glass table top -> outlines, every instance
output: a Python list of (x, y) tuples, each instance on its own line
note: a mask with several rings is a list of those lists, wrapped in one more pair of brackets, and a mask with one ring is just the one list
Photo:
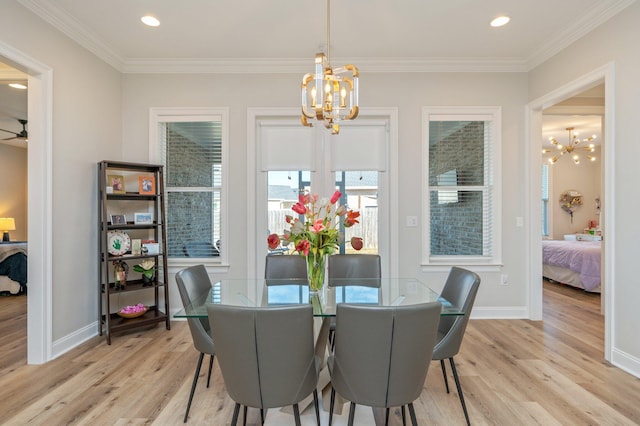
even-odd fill
[(192, 317), (207, 318), (206, 304), (215, 303), (237, 306), (260, 307), (312, 303), (314, 307), (314, 316), (319, 317), (335, 316), (337, 303), (349, 303), (376, 306), (395, 306), (410, 305), (438, 301), (442, 303), (442, 315), (465, 315), (462, 311), (423, 283), (413, 278), (384, 278), (380, 279), (332, 279), (319, 294), (310, 298), (307, 280), (277, 279), (224, 279), (217, 281), (207, 293), (200, 295), (188, 306), (176, 313), (173, 317), (180, 318)]

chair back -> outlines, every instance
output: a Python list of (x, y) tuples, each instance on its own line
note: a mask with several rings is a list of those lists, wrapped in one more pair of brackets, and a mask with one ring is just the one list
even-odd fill
[(381, 271), (381, 260), (379, 255), (375, 254), (336, 254), (328, 257), (328, 285), (333, 286), (342, 285), (339, 279), (343, 278), (349, 279), (360, 278), (364, 280), (357, 285), (373, 287), (380, 287)]
[(312, 393), (318, 382), (317, 363), (314, 351), (313, 326), (313, 313), (311, 305), (290, 306), (262, 308), (208, 304), (207, 308), (212, 335), (216, 343), (218, 361), (228, 394), (235, 402), (247, 406), (259, 408), (281, 407), (297, 403)]
[(366, 306), (343, 304), (337, 305), (337, 317), (335, 353), (329, 359), (332, 383), (337, 393), (353, 403), (376, 407), (391, 407), (409, 404), (418, 398), (423, 388), (437, 334), (437, 329), (442, 305), (438, 301), (424, 304), (390, 307)]
[(265, 279), (296, 279), (307, 280), (307, 267), (305, 257), (295, 254), (291, 255), (266, 256), (265, 269)]
[(464, 315), (456, 316), (445, 316), (441, 318), (438, 332), (439, 334), (439, 339), (434, 350), (433, 359), (437, 360), (451, 358), (459, 352), (460, 348), (479, 286), (481, 279), (476, 273), (459, 267), (452, 267), (442, 291), (441, 296), (456, 306), (460, 308)]
[[(175, 277), (180, 296), (185, 309), (192, 301), (207, 294), (210, 290), (212, 285), (204, 265), (194, 265), (178, 272)], [(215, 353), (212, 339), (209, 333), (209, 321), (205, 318), (187, 318), (189, 327), (195, 347), (199, 352), (209, 354)]]

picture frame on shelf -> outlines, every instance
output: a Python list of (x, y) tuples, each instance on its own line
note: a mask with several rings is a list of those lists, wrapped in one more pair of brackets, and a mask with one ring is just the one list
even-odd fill
[(132, 255), (137, 256), (141, 254), (142, 252), (142, 240), (140, 239), (132, 239), (131, 242), (131, 247)]
[(134, 224), (153, 224), (153, 213), (149, 212), (137, 212), (139, 213), (134, 213)]
[(124, 214), (117, 214), (113, 215), (112, 213), (111, 218), (111, 224), (114, 225), (125, 225), (127, 224), (126, 217)]
[(124, 176), (120, 175), (108, 175), (108, 186), (112, 188), (112, 193), (115, 194), (126, 194)]
[(148, 195), (155, 195), (156, 193), (155, 176), (139, 176), (139, 194)]
[(155, 242), (151, 242), (149, 243), (143, 243), (142, 246), (143, 247), (142, 252), (144, 253), (146, 248), (146, 254), (149, 255), (155, 255), (159, 254), (159, 243)]

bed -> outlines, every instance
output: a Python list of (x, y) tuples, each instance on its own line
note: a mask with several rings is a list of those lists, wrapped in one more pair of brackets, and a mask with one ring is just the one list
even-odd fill
[(599, 293), (601, 288), (601, 241), (542, 240), (543, 254), (543, 277), (558, 282), (580, 288), (590, 292)]
[(27, 242), (17, 242), (15, 243), (4, 243), (0, 244), (0, 294), (10, 295), (24, 294), (27, 290)]

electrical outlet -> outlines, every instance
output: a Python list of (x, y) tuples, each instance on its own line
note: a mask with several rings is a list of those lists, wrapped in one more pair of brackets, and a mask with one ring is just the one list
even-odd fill
[(508, 278), (507, 274), (502, 274), (501, 277), (501, 285), (505, 286), (508, 285)]
[(406, 219), (406, 226), (409, 227), (417, 227), (418, 225), (418, 221), (417, 216), (407, 216)]

